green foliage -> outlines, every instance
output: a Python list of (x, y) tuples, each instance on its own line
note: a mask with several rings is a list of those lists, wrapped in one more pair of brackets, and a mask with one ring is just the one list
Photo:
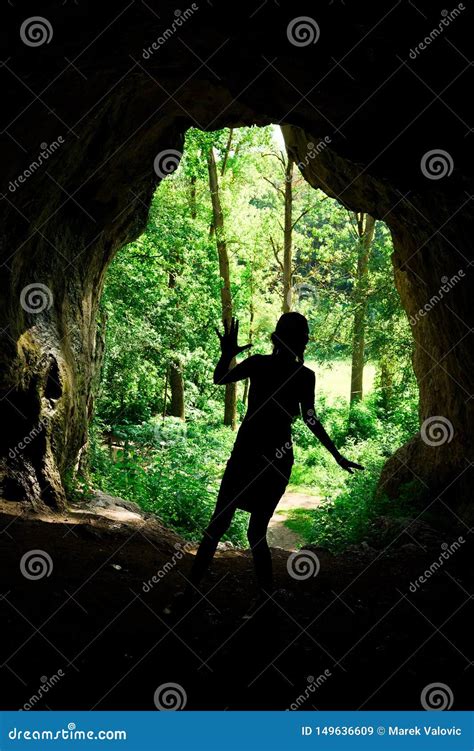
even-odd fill
[[(270, 336), (282, 306), (282, 221), (285, 159), (272, 127), (187, 133), (183, 158), (178, 170), (160, 184), (153, 199), (145, 233), (120, 251), (110, 266), (102, 301), (101, 318), (106, 321), (105, 355), (92, 435), (90, 461), (93, 484), (105, 491), (136, 501), (186, 537), (198, 540), (212, 513), (220, 479), (235, 435), (221, 426), (224, 392), (212, 384), (212, 372), (220, 350), (213, 330), (221, 316), (219, 263), (213, 231), (207, 167), (208, 150), (213, 148), (219, 175), (235, 315), (241, 320), (241, 342), (252, 340), (254, 352), (270, 352)], [(372, 372), (364, 400), (348, 408), (349, 385), (347, 364), (350, 360), (358, 241), (352, 213), (308, 185), (295, 167), (293, 194), (294, 306), (308, 317), (312, 334), (306, 355), (317, 371), (324, 370), (326, 382), (341, 380), (343, 391), (318, 389), (317, 414), (342, 453), (368, 466), (366, 472), (348, 477), (299, 420), (294, 425), (296, 461), (290, 483), (322, 497), (324, 504), (313, 512), (295, 511), (288, 523), (305, 530), (304, 538), (336, 549), (363, 538), (376, 512), (374, 492), (384, 460), (418, 429), (416, 385), (411, 365), (412, 339), (392, 278), (390, 233), (382, 222), (377, 222), (369, 270), (369, 297), (366, 336), (366, 356)], [(184, 378), (186, 424), (169, 417), (169, 375), (171, 363), (177, 363)], [(239, 514), (227, 537), (238, 544), (244, 543), (245, 514)], [(115, 458), (110, 455), (108, 439), (124, 445)], [(238, 386), (238, 415), (244, 415), (243, 385)]]
[[(104, 491), (136, 502), (145, 510), (157, 514), (166, 524), (187, 539), (194, 540), (200, 539), (213, 511), (219, 485), (218, 478), (223, 472), (225, 460), (230, 450), (233, 439), (232, 432), (227, 428), (214, 426), (210, 431), (208, 422), (200, 421), (185, 425), (179, 419), (168, 418), (164, 420), (154, 420), (122, 430), (121, 437), (125, 445), (118, 452), (115, 460), (111, 457), (109, 448), (103, 441), (100, 426), (96, 425), (92, 435), (91, 460), (93, 467), (92, 482), (95, 487)], [(237, 544), (243, 544), (245, 539), (245, 514), (241, 513), (236, 516), (226, 538)]]
[[(301, 434), (301, 427), (296, 430), (295, 466), (291, 479), (292, 484), (319, 487), (321, 495), (321, 505), (313, 510), (296, 510), (291, 512), (287, 521), (288, 527), (302, 534), (305, 542), (322, 546), (337, 552), (352, 544), (362, 542), (370, 533), (371, 525), (378, 514), (387, 514), (393, 516), (406, 516), (413, 510), (411, 500), (414, 496), (410, 489), (394, 503), (375, 493), (383, 465), (389, 456), (412, 435), (409, 426), (413, 423), (417, 408), (416, 400), (406, 401), (403, 412), (397, 412), (382, 421), (378, 415), (376, 399), (371, 399), (351, 411), (347, 402), (342, 402), (320, 411), (320, 419), (327, 427), (329, 433), (338, 437), (338, 447), (343, 454), (359, 462), (365, 467), (365, 471), (349, 475), (342, 472), (334, 461), (320, 445), (311, 446)], [(338, 432), (337, 428), (345, 425), (347, 430)], [(354, 436), (356, 426), (360, 429), (360, 434)], [(353, 414), (358, 415), (353, 423), (352, 418)], [(351, 421), (346, 420), (350, 413)]]

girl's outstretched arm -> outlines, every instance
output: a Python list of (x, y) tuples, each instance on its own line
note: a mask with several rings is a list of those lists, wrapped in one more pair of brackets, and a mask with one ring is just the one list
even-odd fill
[(357, 463), (353, 462), (342, 456), (316, 415), (315, 406), (315, 377), (313, 372), (308, 379), (308, 386), (301, 403), (302, 416), (305, 423), (322, 444), (332, 455), (341, 468), (352, 474), (354, 469), (362, 470), (364, 467)]

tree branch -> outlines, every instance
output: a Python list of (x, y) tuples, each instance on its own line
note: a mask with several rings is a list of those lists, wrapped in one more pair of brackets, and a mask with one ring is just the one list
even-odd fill
[(263, 175), (263, 179), (267, 182), (278, 192), (284, 197), (285, 195), (284, 191), (277, 185), (274, 183), (268, 178), (264, 176)]
[(282, 272), (284, 271), (284, 268), (282, 263), (279, 257), (279, 252), (276, 246), (272, 237), (270, 235), (270, 240), (274, 255), (277, 262)]
[(229, 128), (229, 134), (225, 151), (221, 170), (221, 176), (224, 176), (227, 165), (227, 163), (231, 146), (233, 134), (233, 128)]

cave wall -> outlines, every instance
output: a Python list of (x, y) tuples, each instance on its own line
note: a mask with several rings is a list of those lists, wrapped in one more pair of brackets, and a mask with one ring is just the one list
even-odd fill
[[(387, 463), (382, 487), (394, 496), (400, 484), (416, 480), (424, 498), (442, 496), (457, 513), (470, 513), (472, 377), (472, 157), (467, 95), (473, 78), (468, 54), (470, 10), (467, 5), (448, 17), (439, 3), (337, 2), (241, 2), (230, 15), (228, 3), (193, 3), (178, 11), (170, 2), (117, 2), (110, 8), (83, 0), (77, 3), (42, 2), (40, 28), (34, 32), (27, 20), (39, 14), (32, 2), (2, 8), (2, 82), (5, 103), (0, 150), (2, 156), (0, 362), (0, 479), (5, 497), (23, 497), (38, 505), (58, 506), (65, 502), (63, 483), (85, 444), (102, 344), (96, 316), (105, 272), (114, 253), (143, 230), (151, 197), (168, 163), (180, 157), (185, 129), (284, 123), (287, 142), (308, 181), (351, 208), (365, 210), (388, 223), (394, 236), (394, 277), (408, 316), (415, 316), (415, 369), (420, 386), (420, 419), (443, 416), (451, 438), (432, 446), (418, 435)], [(416, 314), (459, 269), (465, 274), (425, 316)], [(442, 150), (441, 163), (433, 162), (429, 152)]]
[(420, 187), (404, 192), (385, 179), (361, 174), (361, 166), (342, 160), (327, 147), (316, 153), (318, 140), (303, 130), (283, 126), (287, 147), (299, 163), (302, 172), (310, 184), (323, 190), (352, 210), (363, 210), (386, 222), (391, 230), (394, 246), (393, 261), (394, 279), (414, 337), (413, 365), (419, 388), (420, 432), (386, 462), (378, 490), (395, 499), (404, 487), (422, 509), (437, 503), (436, 516), (447, 507), (468, 518), (471, 514), (474, 450), (471, 434), (474, 420), (474, 367), (472, 294), (473, 290), (471, 216), (470, 198), (462, 183), (452, 196), (438, 190), (423, 192)]

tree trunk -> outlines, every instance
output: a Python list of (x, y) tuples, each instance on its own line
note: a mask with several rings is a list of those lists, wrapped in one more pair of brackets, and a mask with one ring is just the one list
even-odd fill
[(285, 172), (285, 190), (284, 213), (284, 236), (283, 259), (283, 302), (282, 309), (284, 313), (291, 311), (292, 305), (292, 215), (293, 193), (292, 189), (293, 173), (293, 160), (288, 154)]
[(379, 361), (380, 377), (381, 400), (382, 402), (383, 408), (386, 412), (389, 411), (392, 403), (393, 387), (393, 374), (391, 364), (387, 355), (383, 354)]
[(169, 381), (171, 396), (170, 405), (168, 411), (169, 415), (185, 420), (184, 387), (184, 381), (180, 364), (177, 359), (171, 361), (169, 369)]
[[(166, 401), (164, 413), (168, 412), (169, 415), (177, 417), (184, 420), (185, 418), (184, 383), (182, 372), (181, 364), (178, 357), (173, 357), (170, 362), (168, 376), (171, 398), (170, 406), (166, 410)], [(168, 288), (173, 289), (176, 285), (176, 271), (172, 270), (169, 275)], [(178, 347), (179, 341), (179, 336), (175, 346)]]
[(224, 176), (226, 169), (229, 155), (231, 147), (233, 135), (233, 128), (230, 128), (224, 156), (221, 169), (221, 176)]
[(370, 252), (374, 234), (375, 220), (368, 214), (356, 214), (359, 239), (355, 290), (354, 301), (355, 305), (353, 329), (350, 403), (351, 405), (363, 398), (363, 380), (365, 345), (365, 330), (368, 299), (368, 290), (369, 280), (368, 267)]
[[(249, 281), (250, 291), (249, 318), (249, 331), (248, 342), (253, 345), (253, 327), (255, 314), (254, 303), (254, 287), (253, 264), (253, 260), (250, 263), (250, 277)], [(251, 381), (247, 378), (244, 383), (244, 390), (243, 394), (242, 399), (244, 406), (247, 404), (250, 382)]]
[[(213, 147), (208, 150), (208, 163), (209, 183), (213, 213), (213, 226), (218, 254), (221, 291), (222, 321), (230, 324), (232, 316), (232, 303), (229, 260), (224, 229), (224, 219), (220, 200), (217, 170)], [(236, 429), (236, 383), (226, 384), (225, 393), (224, 424)], [(236, 363), (233, 359), (231, 366)]]
[(197, 217), (197, 200), (196, 185), (197, 179), (195, 175), (192, 175), (190, 179), (189, 194), (189, 199), (191, 218), (194, 221)]

